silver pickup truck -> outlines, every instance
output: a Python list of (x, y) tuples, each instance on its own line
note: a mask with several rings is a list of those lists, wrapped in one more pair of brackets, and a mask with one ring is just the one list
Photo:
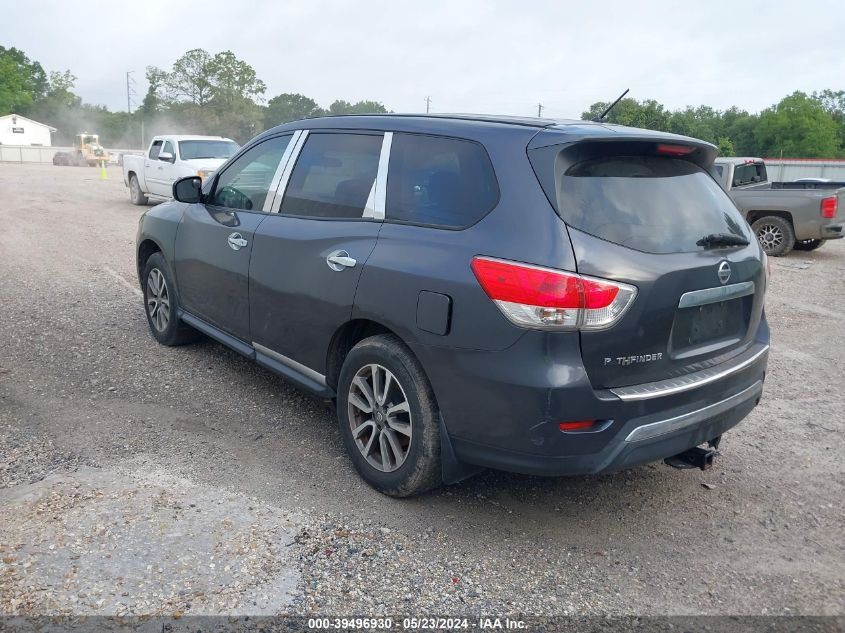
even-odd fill
[(764, 161), (759, 158), (716, 158), (713, 174), (733, 200), (751, 226), (766, 253), (775, 256), (785, 255), (792, 250), (814, 250), (830, 239), (838, 239), (844, 237), (843, 216), (837, 213), (845, 199), (845, 182), (769, 182)]

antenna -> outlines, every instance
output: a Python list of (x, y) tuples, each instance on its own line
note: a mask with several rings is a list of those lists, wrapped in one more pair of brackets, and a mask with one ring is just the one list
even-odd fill
[(627, 88), (619, 97), (608, 106), (600, 116), (592, 119), (593, 122), (599, 122), (603, 121), (606, 116), (625, 96), (629, 91)]
[(430, 98), (430, 96), (426, 96), (425, 99), (426, 107), (426, 111), (427, 115), (430, 111), (431, 96)]
[(537, 116), (539, 119), (542, 115), (542, 111), (544, 108), (544, 106), (540, 103), (538, 103), (537, 105), (538, 107), (538, 111)]

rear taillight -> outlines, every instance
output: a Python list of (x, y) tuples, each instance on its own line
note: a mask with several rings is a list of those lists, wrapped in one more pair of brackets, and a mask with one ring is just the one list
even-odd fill
[(475, 257), (470, 266), (483, 289), (510, 321), (522, 327), (562, 330), (595, 330), (606, 329), (618, 321), (631, 304), (636, 294), (636, 288), (626, 284), (545, 268), (484, 257)]
[(831, 197), (825, 198), (821, 200), (821, 213), (822, 217), (830, 219), (836, 217), (838, 204), (838, 198), (835, 196)]

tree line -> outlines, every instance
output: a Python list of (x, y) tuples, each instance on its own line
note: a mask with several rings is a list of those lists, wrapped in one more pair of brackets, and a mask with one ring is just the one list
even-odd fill
[(77, 133), (98, 133), (104, 147), (138, 148), (155, 134), (172, 133), (222, 135), (243, 143), (262, 131), (288, 121), (327, 114), (385, 113), (388, 109), (380, 102), (336, 100), (325, 108), (309, 97), (300, 94), (282, 93), (265, 101), (266, 86), (249, 64), (228, 51), (212, 54), (202, 49), (192, 49), (177, 59), (169, 70), (150, 66), (146, 68), (147, 91), (135, 112), (113, 112), (102, 106), (85, 103), (73, 92), (77, 78), (69, 71), (47, 73), (38, 61), (31, 60), (20, 49), (0, 47), (0, 116), (14, 112), (57, 128), (52, 140), (55, 145), (70, 145)]
[[(265, 100), (266, 86), (251, 66), (228, 50), (212, 54), (200, 48), (187, 51), (168, 69), (146, 67), (147, 91), (139, 107), (132, 113), (109, 111), (106, 107), (84, 103), (74, 92), (76, 78), (70, 71), (48, 72), (18, 49), (0, 47), (0, 116), (13, 112), (56, 127), (55, 145), (70, 144), (79, 132), (99, 133), (105, 147), (139, 147), (143, 133), (145, 141), (155, 134), (168, 132), (224, 135), (242, 143), (263, 130), (288, 121), (328, 114), (387, 113), (385, 106), (377, 101), (335, 101), (325, 108), (305, 95), (284, 93)], [(750, 113), (737, 107), (721, 111), (705, 105), (672, 111), (655, 100), (622, 99), (608, 115), (608, 122), (687, 135), (715, 143), (723, 155), (823, 158), (845, 157), (845, 91), (829, 89), (809, 94), (797, 91), (759, 113)], [(584, 120), (594, 119), (609, 105), (597, 101), (581, 115)]]
[[(828, 89), (808, 95), (802, 92), (796, 92), (783, 98), (780, 102), (756, 114), (734, 107), (720, 112), (708, 106), (688, 107), (682, 110), (669, 110), (655, 100), (622, 99), (611, 111), (605, 120), (612, 123), (675, 133), (702, 139), (717, 145), (722, 156), (748, 156), (814, 158), (845, 158), (845, 92)], [(596, 102), (581, 114), (583, 120), (590, 120), (600, 115), (610, 103)]]

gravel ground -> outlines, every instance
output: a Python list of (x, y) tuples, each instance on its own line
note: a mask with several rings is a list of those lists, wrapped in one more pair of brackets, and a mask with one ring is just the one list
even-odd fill
[[(776, 260), (767, 305), (774, 340), (764, 400), (748, 419), (723, 439), (720, 457), (711, 471), (678, 471), (657, 463), (614, 475), (553, 479), (488, 472), (416, 499), (398, 501), (377, 494), (359, 480), (345, 457), (330, 407), (211, 341), (176, 349), (157, 346), (148, 334), (134, 271), (134, 235), (141, 208), (131, 206), (118, 169), (101, 182), (95, 169), (1, 164), (0, 169), (0, 262), (0, 515), (0, 613), (230, 613), (465, 615), (476, 614), (845, 614), (845, 536), (841, 375), (845, 369), (845, 242)], [(207, 567), (213, 554), (223, 567)]]

